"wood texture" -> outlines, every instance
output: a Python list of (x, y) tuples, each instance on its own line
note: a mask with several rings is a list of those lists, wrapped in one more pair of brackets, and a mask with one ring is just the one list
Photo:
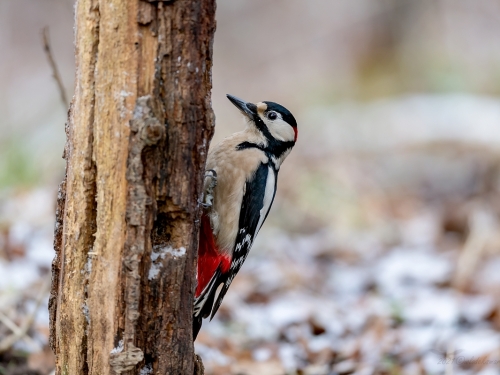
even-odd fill
[[(138, 0), (78, 0), (76, 6), (76, 87), (68, 122), (65, 155), (67, 162), (66, 177), (60, 187), (54, 242), (56, 254), (53, 264), (53, 281), (50, 301), (51, 325), (51, 344), (57, 358), (56, 374), (138, 374), (143, 369), (155, 374), (192, 374), (195, 370), (192, 336), (192, 307), (202, 180), (208, 146), (213, 132), (214, 118), (210, 102), (213, 33), (215, 29), (215, 0), (142, 1)], [(197, 362), (196, 370), (199, 374), (203, 365)]]

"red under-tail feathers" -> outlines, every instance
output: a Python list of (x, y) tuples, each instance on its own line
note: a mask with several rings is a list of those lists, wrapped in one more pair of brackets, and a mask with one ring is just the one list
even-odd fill
[(204, 212), (201, 218), (201, 225), (199, 241), (197, 276), (198, 276), (195, 297), (198, 297), (209, 282), (213, 275), (216, 271), (219, 264), (223, 273), (227, 272), (230, 268), (231, 260), (230, 256), (219, 252), (216, 246), (209, 218)]

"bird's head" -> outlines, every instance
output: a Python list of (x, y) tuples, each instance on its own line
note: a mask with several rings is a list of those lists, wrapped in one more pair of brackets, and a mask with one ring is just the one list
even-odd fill
[(255, 126), (270, 144), (277, 143), (281, 144), (285, 143), (293, 147), (297, 139), (298, 132), (297, 129), (297, 123), (291, 112), (281, 105), (274, 102), (267, 101), (256, 103), (250, 103), (236, 97), (228, 94), (227, 97), (248, 119), (252, 126)]

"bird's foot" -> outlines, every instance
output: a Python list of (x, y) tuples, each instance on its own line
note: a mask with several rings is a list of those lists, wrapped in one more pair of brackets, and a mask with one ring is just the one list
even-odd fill
[(207, 186), (206, 184), (206, 189), (205, 193), (204, 200), (201, 204), (204, 208), (208, 208), (212, 206), (213, 204), (213, 190), (217, 185), (217, 174), (215, 170), (211, 169), (212, 170), (207, 170), (204, 177), (209, 179)]
[(217, 174), (215, 170), (211, 169), (212, 170), (207, 170), (204, 177), (205, 177), (205, 179), (209, 178), (210, 180), (207, 189), (213, 191), (213, 189), (217, 184)]

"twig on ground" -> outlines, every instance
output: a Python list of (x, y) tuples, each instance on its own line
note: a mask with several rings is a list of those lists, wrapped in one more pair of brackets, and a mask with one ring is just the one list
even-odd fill
[(0, 354), (10, 349), (16, 342), (25, 337), (29, 329), (32, 325), (35, 319), (38, 310), (44, 298), (49, 291), (51, 281), (50, 277), (46, 277), (39, 291), (36, 299), (36, 303), (35, 307), (33, 311), (25, 320), (21, 326), (16, 328), (11, 335), (5, 337), (0, 343)]
[(64, 107), (66, 109), (68, 108), (69, 104), (62, 80), (56, 63), (54, 57), (53, 59), (52, 50), (50, 44), (49, 35), (49, 31), (48, 27), (44, 27), (42, 30), (43, 44), (44, 50), (48, 59), (49, 63), (51, 67), (53, 76), (57, 84)]
[[(15, 334), (23, 336), (22, 329), (16, 324), (6, 315), (1, 311), (0, 312), (0, 322), (1, 322)], [(23, 339), (30, 345), (34, 347), (37, 347), (37, 343), (30, 337), (28, 336), (24, 336)]]

